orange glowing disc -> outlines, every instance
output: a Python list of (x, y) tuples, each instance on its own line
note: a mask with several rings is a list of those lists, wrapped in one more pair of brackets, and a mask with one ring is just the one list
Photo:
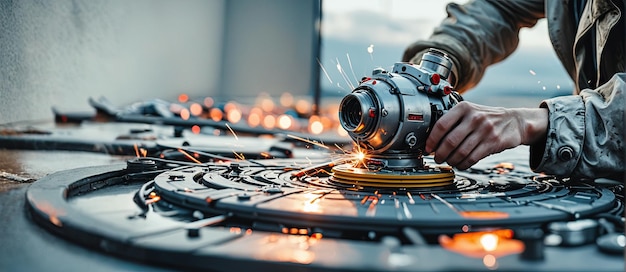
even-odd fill
[(411, 172), (391, 171), (387, 172), (377, 171), (362, 168), (354, 167), (350, 164), (344, 164), (333, 167), (333, 181), (352, 185), (372, 187), (382, 187), (421, 188), (447, 186), (453, 183), (455, 175), (451, 169), (430, 168), (426, 170)]
[(504, 219), (509, 217), (509, 214), (505, 212), (493, 211), (459, 211), (460, 215), (466, 218), (479, 219), (489, 220), (498, 219)]

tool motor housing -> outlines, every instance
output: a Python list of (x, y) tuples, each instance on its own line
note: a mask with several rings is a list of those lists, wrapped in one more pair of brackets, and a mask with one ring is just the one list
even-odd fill
[[(391, 158), (398, 159), (421, 158), (428, 135), (435, 122), (462, 99), (460, 95), (453, 90), (453, 86), (448, 81), (452, 68), (452, 61), (447, 55), (440, 51), (431, 48), (421, 59), (420, 64), (404, 63), (396, 63), (390, 72), (380, 68), (374, 69), (371, 77), (365, 77), (354, 90), (343, 98), (340, 104), (339, 117), (342, 126), (359, 146), (366, 149), (371, 158), (377, 158), (386, 159)], [(403, 163), (397, 160), (397, 167), (411, 166), (409, 161)], [(386, 160), (386, 166), (394, 167)]]

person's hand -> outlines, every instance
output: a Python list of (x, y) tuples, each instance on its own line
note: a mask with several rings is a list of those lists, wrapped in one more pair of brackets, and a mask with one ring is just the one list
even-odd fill
[(440, 163), (447, 162), (448, 164), (461, 170), (467, 169), (485, 157), (522, 144), (530, 145), (545, 136), (548, 125), (548, 110), (543, 108), (522, 108), (510, 109), (499, 107), (484, 106), (468, 102), (461, 102), (455, 106), (447, 113), (442, 116), (435, 124), (427, 140), (425, 149), (427, 153), (435, 152), (435, 162)]

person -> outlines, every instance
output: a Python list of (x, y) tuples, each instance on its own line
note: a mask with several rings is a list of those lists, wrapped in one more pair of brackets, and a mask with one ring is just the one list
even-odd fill
[(520, 145), (530, 145), (530, 166), (535, 171), (553, 175), (586, 178), (608, 177), (622, 179), (625, 171), (624, 164), (624, 116), (626, 81), (626, 46), (624, 39), (626, 29), (624, 0), (497, 1), (475, 0), (462, 5), (452, 3), (447, 5), (448, 16), (434, 31), (429, 39), (413, 43), (404, 51), (403, 62), (417, 62), (429, 48), (436, 48), (446, 53), (453, 60), (454, 66), (450, 80), (458, 91), (462, 93), (476, 85), (483, 75), (487, 66), (505, 59), (516, 49), (519, 40), (518, 35), (521, 28), (534, 26), (539, 19), (546, 18), (551, 41), (558, 57), (575, 83), (574, 95), (551, 98), (543, 101), (538, 108), (512, 108), (490, 107), (462, 101), (438, 120), (431, 131), (426, 143), (426, 152), (435, 154), (434, 158), (437, 163), (445, 162), (459, 169), (467, 169), (486, 156)]

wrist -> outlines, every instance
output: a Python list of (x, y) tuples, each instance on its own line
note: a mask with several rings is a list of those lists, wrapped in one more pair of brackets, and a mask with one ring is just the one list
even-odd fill
[(541, 141), (545, 141), (548, 127), (549, 123), (549, 111), (545, 108), (536, 108), (534, 109), (518, 109), (522, 112), (516, 115), (520, 123), (520, 127), (522, 135), (522, 144), (527, 145), (532, 145), (537, 143)]

